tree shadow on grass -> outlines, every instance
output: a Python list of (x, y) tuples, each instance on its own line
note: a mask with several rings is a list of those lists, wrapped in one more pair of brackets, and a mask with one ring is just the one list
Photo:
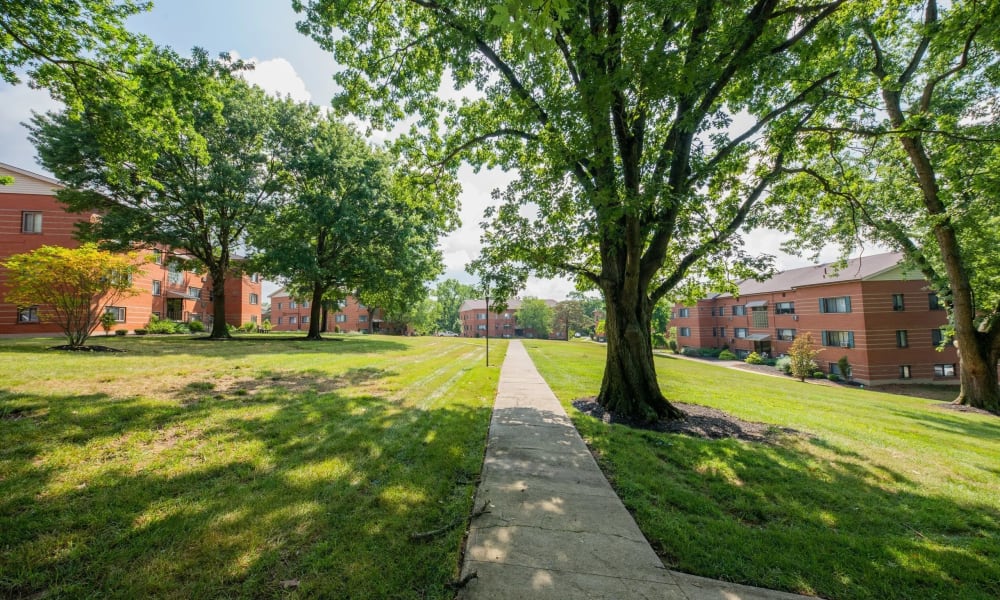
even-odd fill
[(919, 422), (922, 427), (951, 434), (996, 440), (1000, 440), (1000, 420), (995, 415), (983, 416), (987, 418), (974, 420), (960, 413), (949, 414), (948, 412), (912, 411), (895, 408), (888, 408), (890, 412), (899, 416)]
[[(920, 598), (943, 597), (990, 599), (1000, 597), (1000, 505), (993, 496), (964, 502), (931, 493), (902, 473), (871, 463), (855, 453), (824, 441), (793, 439), (778, 445), (741, 443), (732, 440), (710, 441), (657, 433), (619, 430), (607, 436), (596, 433), (590, 436), (603, 464), (612, 465), (618, 492), (668, 567), (699, 575), (831, 598)], [(806, 446), (812, 442), (829, 453), (815, 454)]]
[(1, 421), (0, 480), (0, 597), (25, 597), (40, 593), (54, 596), (151, 597), (279, 596), (292, 590), (314, 597), (452, 597), (444, 585), (456, 575), (456, 554), (463, 532), (461, 526), (429, 542), (413, 543), (408, 534), (433, 529), (469, 512), (489, 421), (489, 408), (455, 406), (434, 410), (400, 409), (398, 402), (378, 396), (291, 390), (277, 386), (257, 402), (206, 402), (193, 408), (166, 401), (153, 408), (136, 400), (112, 402), (102, 395), (82, 397), (0, 393), (0, 406), (31, 408), (31, 416)]

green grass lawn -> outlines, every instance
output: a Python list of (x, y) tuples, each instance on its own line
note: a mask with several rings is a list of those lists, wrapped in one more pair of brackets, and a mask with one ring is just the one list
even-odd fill
[(571, 400), (596, 394), (603, 369), (603, 345), (526, 341), (530, 355), (594, 451), (622, 498), (668, 567), (699, 575), (835, 599), (874, 598), (926, 599), (931, 598), (1000, 599), (1000, 418), (945, 410), (936, 401), (841, 387), (822, 386), (732, 370), (713, 365), (667, 357), (655, 359), (662, 389), (669, 399), (719, 408), (744, 419), (793, 428), (802, 433), (766, 445), (728, 440), (712, 441), (606, 425), (571, 408)]
[[(124, 354), (47, 351), (59, 339), (1, 340), (0, 354), (0, 597), (202, 598), (209, 597), (448, 598), (453, 594), (445, 585), (456, 577), (464, 523), (428, 541), (411, 541), (410, 534), (435, 529), (469, 515), (499, 371), (485, 368), (483, 340), (354, 336), (318, 343), (269, 335), (224, 343), (169, 337), (92, 338), (91, 343), (125, 348)], [(491, 341), (491, 365), (501, 362), (507, 343)]]

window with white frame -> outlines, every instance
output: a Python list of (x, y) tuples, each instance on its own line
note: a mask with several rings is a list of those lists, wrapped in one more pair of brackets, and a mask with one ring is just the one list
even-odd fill
[(277, 309), (280, 310), (283, 308), (283, 304), (282, 302), (278, 302), (277, 305)]
[(289, 316), (289, 324), (296, 324), (297, 322), (297, 317), (293, 315), (294, 316)]
[(483, 312), (484, 313), (477, 313), (476, 315), (476, 319), (479, 320), (485, 320), (487, 317), (487, 313)]
[(749, 335), (748, 328), (734, 328), (734, 334), (735, 338), (739, 338), (741, 339), (745, 338)]
[(296, 301), (293, 300), (289, 302), (289, 309), (295, 309), (297, 308), (297, 304)]
[(724, 327), (720, 327), (719, 330), (718, 337), (726, 338), (726, 328)]
[(250, 293), (249, 296), (249, 304), (252, 305), (257, 305), (259, 301), (259, 297), (258, 294), (254, 293)]
[(909, 379), (912, 377), (911, 372), (911, 365), (900, 365), (900, 379)]
[(32, 212), (26, 211), (22, 213), (22, 233), (42, 233), (42, 212)]
[(795, 314), (794, 302), (776, 302), (775, 305), (775, 314)]
[(678, 328), (678, 335), (681, 337), (688, 337), (691, 335), (691, 331), (689, 327), (682, 327)]
[(934, 364), (934, 373), (936, 377), (954, 377), (956, 374), (955, 364)]
[(176, 263), (172, 263), (167, 265), (167, 277), (168, 283), (175, 285), (180, 285), (183, 281), (183, 277), (178, 265)]
[(690, 312), (690, 308), (681, 308), (679, 311), (679, 317), (684, 318), (689, 317)]
[(17, 323), (36, 323), (40, 322), (37, 306), (31, 306), (33, 307), (20, 308), (17, 312)]
[(745, 316), (746, 312), (746, 305), (733, 305), (733, 316)]
[(718, 309), (718, 314), (720, 317), (725, 316), (725, 306), (720, 306)]
[(188, 292), (189, 296), (197, 299), (201, 299), (201, 293), (202, 289), (197, 287), (189, 287)]
[(478, 324), (476, 328), (480, 331), (484, 331), (488, 329), (487, 328), (486, 324)]
[(345, 314), (340, 313), (335, 315), (335, 322), (338, 323), (343, 323), (347, 322), (347, 315)]
[(114, 316), (116, 322), (125, 322), (126, 318), (126, 311), (125, 307), (119, 307), (109, 306), (105, 308), (105, 312)]
[(896, 342), (898, 348), (908, 348), (908, 334), (907, 330), (896, 330)]
[(306, 324), (310, 322), (310, 317), (308, 316), (303, 316), (301, 320), (302, 324)]
[(161, 281), (157, 280), (152, 280), (152, 295), (156, 296), (160, 296), (162, 292), (162, 285)]
[(780, 328), (776, 330), (776, 335), (778, 340), (785, 341), (793, 341), (795, 337), (796, 330), (787, 328)]

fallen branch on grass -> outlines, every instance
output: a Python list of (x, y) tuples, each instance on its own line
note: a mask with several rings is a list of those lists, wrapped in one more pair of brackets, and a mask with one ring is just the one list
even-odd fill
[[(427, 531), (414, 533), (409, 536), (411, 541), (422, 541), (434, 538), (452, 529), (462, 521), (462, 517), (457, 517), (450, 522), (442, 527)], [(491, 504), (488, 498), (479, 509), (474, 511), (469, 518), (469, 521), (490, 512), (487, 507)]]

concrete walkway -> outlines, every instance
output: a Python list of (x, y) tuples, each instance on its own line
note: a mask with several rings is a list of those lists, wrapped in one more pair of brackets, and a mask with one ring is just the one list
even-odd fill
[(470, 527), (461, 577), (477, 573), (458, 594), (461, 599), (593, 599), (654, 598), (668, 600), (739, 600), (790, 599), (806, 597), (711, 580), (666, 570), (602, 473), (560, 404), (539, 374), (520, 341), (511, 340), (501, 372), (481, 481), (476, 496), (476, 509), (488, 503), (490, 512), (474, 518)]

